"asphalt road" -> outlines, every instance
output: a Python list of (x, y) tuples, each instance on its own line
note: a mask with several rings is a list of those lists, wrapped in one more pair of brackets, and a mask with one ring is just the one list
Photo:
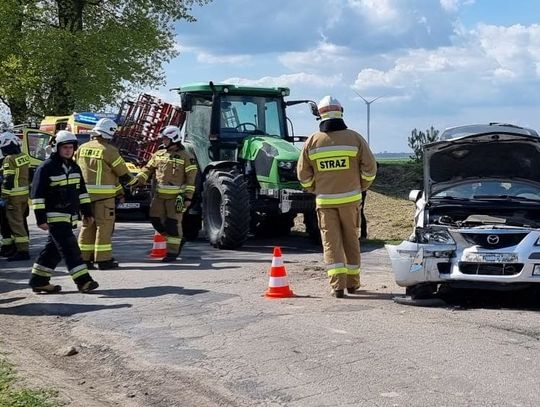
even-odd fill
[[(381, 248), (363, 247), (362, 291), (345, 299), (330, 298), (319, 249), (298, 235), (279, 240), (249, 240), (241, 251), (221, 251), (211, 248), (203, 239), (186, 244), (181, 261), (169, 266), (146, 256), (152, 245), (153, 230), (147, 223), (118, 223), (114, 234), (114, 252), (122, 267), (118, 270), (92, 272), (101, 287), (92, 296), (78, 293), (61, 265), (54, 281), (64, 286), (64, 293), (56, 295), (34, 295), (26, 286), (31, 262), (13, 264), (0, 259), (0, 321), (3, 350), (33, 379), (49, 375), (49, 380), (73, 405), (170, 406), (212, 405), (271, 406), (540, 406), (540, 313), (518, 302), (502, 307), (494, 301), (430, 308), (403, 306), (391, 300), (405, 291), (394, 284), (386, 252)], [(267, 287), (273, 246), (281, 245), (291, 287), (296, 297), (269, 301), (263, 295)], [(46, 236), (32, 225), (32, 254), (36, 256)], [(56, 355), (58, 347), (73, 346), (80, 352), (68, 360)], [(31, 360), (42, 360), (39, 368)]]

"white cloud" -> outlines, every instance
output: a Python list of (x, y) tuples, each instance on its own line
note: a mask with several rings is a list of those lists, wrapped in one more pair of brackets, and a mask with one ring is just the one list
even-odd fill
[(384, 93), (392, 95), (408, 95), (421, 94), (431, 100), (436, 99), (440, 102), (452, 100), (454, 105), (463, 105), (485, 101), (493, 102), (493, 95), (501, 95), (508, 91), (507, 87), (512, 84), (514, 93), (521, 87), (528, 88), (531, 81), (539, 82), (538, 72), (540, 64), (540, 26), (534, 25), (527, 27), (519, 26), (503, 27), (480, 25), (475, 29), (456, 38), (456, 45), (449, 47), (441, 47), (435, 50), (417, 49), (408, 50), (406, 55), (395, 58), (394, 65), (388, 69), (365, 68), (359, 71), (353, 86), (358, 91), (364, 93)]
[(251, 58), (249, 55), (213, 55), (205, 52), (201, 52), (197, 54), (197, 61), (201, 63), (208, 64), (220, 64), (235, 65), (246, 64), (250, 62)]
[(342, 47), (323, 41), (314, 48), (310, 50), (302, 52), (288, 52), (278, 57), (278, 60), (286, 67), (290, 69), (320, 69), (322, 66), (326, 68), (331, 67), (335, 68), (341, 66), (349, 60), (352, 52), (345, 47)]
[(440, 3), (443, 9), (449, 12), (456, 12), (462, 7), (468, 5), (474, 4), (474, 0), (440, 0)]
[(325, 76), (306, 73), (297, 73), (293, 74), (286, 74), (273, 77), (268, 76), (257, 79), (250, 79), (234, 77), (224, 80), (225, 83), (229, 83), (246, 86), (261, 86), (265, 87), (278, 86), (283, 86), (292, 87), (301, 85), (306, 86), (322, 87), (323, 88), (331, 87), (341, 82), (342, 79), (340, 75), (330, 76), (329, 77)]

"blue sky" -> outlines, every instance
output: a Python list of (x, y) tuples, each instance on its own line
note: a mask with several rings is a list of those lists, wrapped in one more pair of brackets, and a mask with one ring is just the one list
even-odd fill
[[(156, 92), (172, 102), (176, 99), (167, 89), (191, 82), (209, 81), (262, 86), (289, 86), (291, 91), (290, 99), (311, 99), (317, 101), (329, 93), (338, 98), (344, 107), (346, 124), (367, 137), (366, 105), (355, 92), (369, 100), (381, 96), (371, 107), (370, 141), (373, 152), (408, 152), (407, 139), (412, 129), (444, 128), (462, 124), (494, 122), (509, 122), (540, 130), (540, 26), (536, 21), (540, 15), (540, 2), (528, 0), (215, 0), (211, 4), (191, 10), (198, 22), (178, 24), (176, 28), (179, 56), (166, 67), (167, 85)], [(294, 124), (295, 135), (308, 135), (318, 127), (306, 106), (300, 105), (287, 111)]]

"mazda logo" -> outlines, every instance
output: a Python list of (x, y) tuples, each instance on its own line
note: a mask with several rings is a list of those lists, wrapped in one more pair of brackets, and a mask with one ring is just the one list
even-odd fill
[(488, 235), (487, 238), (487, 243), (491, 244), (492, 245), (497, 245), (495, 244), (499, 243), (499, 236), (495, 235)]

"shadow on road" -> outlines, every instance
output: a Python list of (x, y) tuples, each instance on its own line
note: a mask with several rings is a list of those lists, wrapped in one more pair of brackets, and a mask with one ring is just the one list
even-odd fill
[(136, 289), (122, 289), (100, 290), (95, 293), (106, 298), (142, 298), (155, 297), (172, 294), (190, 296), (207, 293), (209, 290), (199, 289), (189, 289), (179, 286), (156, 286), (152, 287), (147, 287)]
[(440, 293), (438, 297), (445, 301), (447, 305), (456, 310), (479, 309), (503, 309), (526, 310), (532, 310), (536, 311), (540, 310), (540, 289), (532, 288), (515, 291), (500, 291), (473, 289), (449, 290), (448, 292)]
[(0, 307), (0, 314), (7, 315), (30, 316), (72, 316), (78, 314), (93, 312), (103, 310), (109, 310), (123, 308), (131, 308), (131, 304), (99, 305), (80, 304), (58, 303), (32, 303), (9, 307)]

